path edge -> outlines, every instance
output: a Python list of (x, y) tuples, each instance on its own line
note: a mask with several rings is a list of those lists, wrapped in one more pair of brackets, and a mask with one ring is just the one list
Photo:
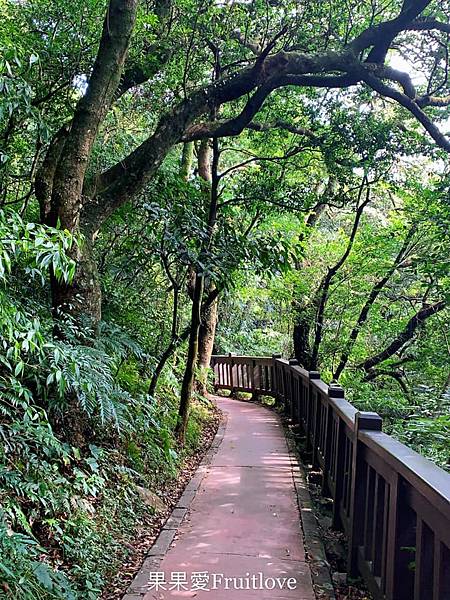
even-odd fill
[(185, 518), (213, 459), (219, 448), (225, 434), (228, 418), (226, 413), (222, 412), (220, 424), (211, 444), (202, 459), (193, 476), (187, 484), (176, 504), (147, 554), (139, 570), (121, 600), (143, 600), (145, 594), (149, 592), (149, 576), (151, 572), (157, 571), (165, 555), (169, 550), (178, 530)]
[(335, 592), (331, 574), (331, 567), (327, 559), (323, 542), (320, 534), (314, 506), (309, 489), (306, 474), (300, 453), (297, 448), (293, 437), (285, 418), (278, 411), (273, 410), (278, 416), (283, 427), (292, 468), (292, 472), (303, 534), (305, 550), (307, 554), (307, 562), (310, 566), (314, 590), (317, 600), (336, 600)]

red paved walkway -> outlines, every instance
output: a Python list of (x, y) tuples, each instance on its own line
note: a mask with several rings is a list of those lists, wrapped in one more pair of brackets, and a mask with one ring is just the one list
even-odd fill
[[(270, 410), (258, 405), (217, 397), (218, 406), (226, 413), (228, 418), (223, 439), (206, 471), (188, 512), (179, 529), (172, 546), (165, 555), (157, 570), (165, 575), (167, 590), (153, 590), (141, 596), (146, 600), (173, 598), (197, 598), (203, 600), (229, 600), (258, 598), (314, 600), (309, 567), (306, 563), (290, 459), (282, 428), (277, 417)], [(228, 588), (244, 587), (244, 589), (226, 589), (225, 577), (256, 577), (256, 586), (260, 585), (259, 573), (268, 578), (295, 578), (289, 584), (296, 589), (288, 589), (286, 581), (280, 591), (277, 583), (274, 590), (252, 590), (252, 581), (229, 581)], [(208, 572), (210, 592), (191, 588), (204, 586), (205, 576), (195, 573)], [(185, 578), (187, 582), (170, 591), (170, 584)], [(210, 590), (216, 581), (216, 589)]]

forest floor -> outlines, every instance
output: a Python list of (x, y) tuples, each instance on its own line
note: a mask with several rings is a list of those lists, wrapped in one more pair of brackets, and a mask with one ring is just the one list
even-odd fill
[(105, 592), (101, 595), (102, 600), (121, 600), (129, 585), (139, 570), (148, 552), (171, 513), (186, 486), (193, 476), (199, 465), (214, 439), (222, 418), (222, 412), (216, 407), (211, 407), (211, 417), (202, 430), (195, 452), (186, 457), (177, 477), (164, 486), (164, 490), (158, 491), (158, 495), (163, 501), (166, 506), (165, 510), (153, 514), (147, 513), (138, 526), (132, 543), (124, 542), (130, 550), (126, 561), (113, 579), (105, 584)]

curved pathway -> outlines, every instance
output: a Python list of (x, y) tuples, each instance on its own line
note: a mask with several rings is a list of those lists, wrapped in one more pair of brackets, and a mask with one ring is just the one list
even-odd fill
[(259, 598), (309, 600), (314, 599), (310, 570), (306, 561), (293, 476), (293, 467), (280, 421), (274, 413), (260, 405), (216, 397), (217, 404), (225, 413), (227, 420), (209, 455), (190, 484), (131, 587), (125, 600), (162, 600), (170, 598), (197, 598), (201, 600), (230, 600)]

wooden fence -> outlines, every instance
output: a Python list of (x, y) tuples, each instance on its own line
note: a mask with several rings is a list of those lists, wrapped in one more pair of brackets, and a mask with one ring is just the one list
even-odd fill
[(271, 395), (281, 404), (292, 423), (300, 426), (305, 436), (307, 449), (311, 454), (313, 466), (322, 471), (322, 494), (333, 499), (333, 526), (344, 531), (348, 541), (348, 571), (351, 576), (362, 576), (375, 600), (450, 600), (450, 475), (411, 449), (382, 432), (382, 420), (377, 413), (359, 412), (345, 399), (343, 389), (336, 385), (327, 386), (321, 379), (318, 372), (309, 372), (298, 366), (298, 361), (276, 357), (213, 356), (211, 364), (215, 374), (215, 388), (251, 392), (254, 396)]

